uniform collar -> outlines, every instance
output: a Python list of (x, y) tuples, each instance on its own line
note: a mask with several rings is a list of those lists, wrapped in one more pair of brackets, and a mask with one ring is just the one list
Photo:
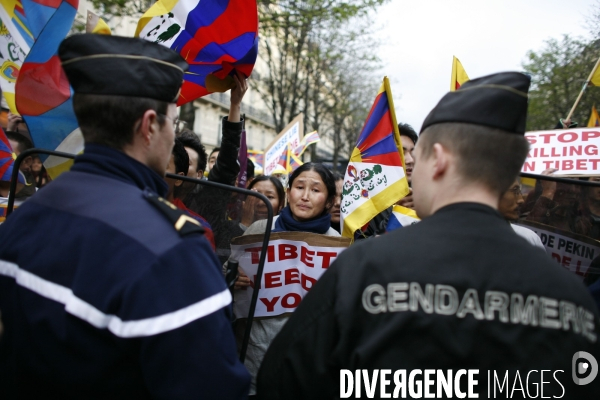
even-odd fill
[(76, 157), (75, 162), (71, 170), (74, 171), (95, 174), (122, 181), (135, 186), (142, 190), (147, 188), (159, 195), (164, 197), (167, 193), (168, 187), (163, 177), (158, 174), (145, 165), (123, 153), (123, 152), (107, 146), (96, 144), (87, 143), (83, 154)]
[(477, 212), (488, 215), (497, 217), (504, 220), (504, 219), (498, 210), (494, 209), (491, 207), (482, 203), (470, 202), (462, 202), (458, 203), (453, 203), (445, 206), (437, 210), (433, 215), (437, 215), (444, 214), (448, 212), (465, 211), (473, 212)]

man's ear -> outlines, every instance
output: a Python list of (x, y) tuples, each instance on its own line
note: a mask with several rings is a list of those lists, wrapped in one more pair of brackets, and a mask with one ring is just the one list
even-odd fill
[(203, 170), (199, 170), (198, 172), (197, 170), (197, 177), (198, 179), (202, 179), (203, 175), (204, 177), (204, 172)]
[(157, 114), (155, 110), (150, 109), (145, 111), (143, 115), (137, 124), (134, 131), (134, 135), (140, 135), (140, 136), (145, 144), (149, 145), (151, 141), (152, 137), (156, 132), (159, 126), (157, 119)]
[(432, 178), (436, 179), (440, 178), (444, 176), (448, 170), (451, 156), (447, 149), (445, 149), (440, 143), (435, 143), (433, 146), (431, 155), (434, 159), (433, 170), (433, 174)]
[[(179, 186), (180, 186), (185, 182), (181, 180), (175, 180), (174, 182), (174, 186), (178, 187)], [(186, 175), (182, 172), (178, 172), (177, 175), (185, 176)]]

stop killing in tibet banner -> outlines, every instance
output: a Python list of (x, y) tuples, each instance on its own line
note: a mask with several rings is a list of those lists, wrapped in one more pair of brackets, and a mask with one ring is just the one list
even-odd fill
[(546, 169), (553, 168), (558, 170), (554, 175), (600, 175), (600, 157), (599, 153), (600, 143), (600, 130), (595, 128), (580, 128), (576, 129), (543, 131), (526, 132), (525, 136), (530, 144), (530, 150), (522, 170), (526, 173), (539, 174)]
[[(283, 232), (271, 234), (261, 284), (260, 292), (255, 312), (255, 317), (270, 317), (293, 312), (307, 293), (340, 253), (346, 249), (350, 243), (349, 239), (345, 238), (326, 236), (303, 232)], [(251, 287), (235, 292), (234, 314), (239, 318), (247, 318), (256, 276), (262, 244), (263, 235), (248, 235), (233, 239), (231, 247), (232, 251), (231, 258), (238, 261), (240, 268), (252, 281)]]

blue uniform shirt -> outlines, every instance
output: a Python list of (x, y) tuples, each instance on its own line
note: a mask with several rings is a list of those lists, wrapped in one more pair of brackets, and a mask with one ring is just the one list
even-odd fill
[(180, 398), (233, 399), (246, 397), (250, 379), (243, 365), (238, 361), (229, 317), (231, 297), (221, 274), (217, 258), (201, 232), (180, 236), (173, 224), (146, 198), (150, 192), (165, 195), (167, 187), (161, 176), (121, 152), (99, 145), (87, 144), (84, 155), (77, 157), (71, 172), (64, 174), (25, 203), (0, 228), (0, 308), (5, 332), (0, 341), (0, 393), (9, 398), (154, 398), (176, 399)]

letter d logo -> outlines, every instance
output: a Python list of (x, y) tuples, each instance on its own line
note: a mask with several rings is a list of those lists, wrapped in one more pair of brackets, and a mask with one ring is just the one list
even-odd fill
[[(575, 384), (580, 385), (586, 385), (592, 382), (596, 377), (598, 373), (598, 363), (596, 359), (591, 354), (584, 351), (580, 351), (575, 353), (572, 359), (572, 377)], [(590, 371), (588, 376), (584, 378), (579, 378), (577, 374), (584, 374), (585, 372)], [(584, 359), (588, 362), (583, 362), (577, 363), (579, 359)]]

